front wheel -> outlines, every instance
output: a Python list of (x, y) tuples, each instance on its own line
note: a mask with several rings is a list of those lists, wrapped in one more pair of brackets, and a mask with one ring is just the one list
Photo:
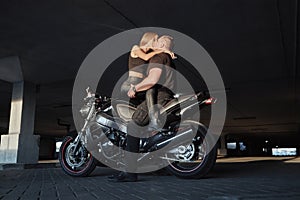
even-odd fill
[(78, 150), (74, 153), (75, 146), (74, 139), (73, 137), (67, 136), (63, 141), (61, 146), (60, 148), (59, 157), (59, 161), (64, 172), (71, 176), (80, 177), (88, 176), (95, 168), (97, 163), (96, 159), (89, 153), (83, 145), (79, 144)]
[(187, 145), (182, 145), (178, 147), (176, 153), (170, 156), (176, 159), (173, 159), (168, 160), (169, 164), (166, 169), (172, 174), (178, 177), (183, 178), (201, 178), (205, 176), (213, 167), (216, 161), (217, 153), (217, 147), (212, 136), (205, 134), (208, 132), (204, 126), (200, 126), (197, 133), (195, 138), (194, 138), (193, 142)]

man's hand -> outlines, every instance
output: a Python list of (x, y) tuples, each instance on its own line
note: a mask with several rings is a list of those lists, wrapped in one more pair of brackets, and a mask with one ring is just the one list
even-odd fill
[(135, 95), (136, 91), (134, 91), (135, 86), (131, 84), (131, 86), (127, 94), (129, 96), (127, 97), (134, 98), (135, 98)]

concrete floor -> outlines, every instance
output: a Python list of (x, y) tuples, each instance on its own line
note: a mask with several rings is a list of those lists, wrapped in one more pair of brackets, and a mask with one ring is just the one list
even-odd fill
[(38, 199), (42, 200), (47, 199), (59, 199), (63, 200), (68, 199), (176, 199), (212, 199), (216, 200), (254, 199), (300, 199), (300, 157), (247, 157), (245, 158), (219, 158), (214, 169), (205, 179), (191, 180), (180, 179), (170, 175), (146, 174), (140, 175), (139, 182), (133, 183), (114, 183), (107, 181), (107, 176), (115, 171), (108, 168), (98, 168), (92, 173), (90, 177), (80, 178), (75, 178), (64, 174), (55, 161), (43, 163), (33, 166), (24, 166), (31, 169), (15, 169), (8, 167), (0, 172), (0, 199)]

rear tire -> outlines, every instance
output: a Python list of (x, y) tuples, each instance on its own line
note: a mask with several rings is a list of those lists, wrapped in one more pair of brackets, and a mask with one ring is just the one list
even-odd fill
[[(174, 161), (176, 162), (168, 161), (169, 165), (166, 167), (169, 172), (174, 175), (181, 178), (202, 178), (208, 174), (212, 169), (216, 161), (217, 155), (217, 146), (214, 141), (212, 135), (206, 135), (207, 131), (206, 127), (201, 124), (199, 128), (196, 137), (194, 137), (198, 139), (191, 144), (185, 146), (187, 152), (177, 156), (178, 157), (182, 158), (182, 161)], [(185, 159), (189, 158), (188, 162), (184, 162), (184, 158)]]
[(65, 173), (71, 176), (78, 177), (84, 177), (89, 175), (95, 168), (97, 164), (97, 160), (87, 151), (85, 147), (81, 145), (79, 148), (78, 153), (77, 155), (73, 155), (72, 151), (75, 147), (73, 143), (75, 138), (68, 136), (63, 140), (61, 147), (60, 148), (59, 157), (59, 161), (62, 168)]

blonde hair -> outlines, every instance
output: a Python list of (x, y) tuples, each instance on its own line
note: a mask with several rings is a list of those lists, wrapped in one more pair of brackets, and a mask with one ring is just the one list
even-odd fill
[(151, 41), (152, 41), (157, 38), (158, 38), (158, 34), (153, 32), (145, 32), (140, 41), (140, 47), (145, 46)]

